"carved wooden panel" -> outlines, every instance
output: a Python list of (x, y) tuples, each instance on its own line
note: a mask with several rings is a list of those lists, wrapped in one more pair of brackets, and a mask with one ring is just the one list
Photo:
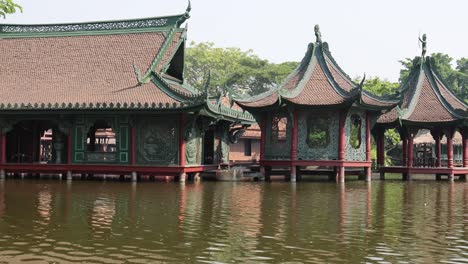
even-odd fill
[[(351, 110), (348, 114), (346, 118), (345, 125), (345, 135), (346, 141), (345, 139), (346, 144), (345, 153), (345, 159), (349, 161), (366, 161), (366, 116), (363, 111)], [(357, 144), (354, 146), (350, 143), (356, 141), (354, 133), (357, 129), (352, 127), (356, 120), (356, 117), (359, 117), (361, 121), (360, 124), (360, 143), (358, 147)]]
[(174, 165), (178, 164), (178, 149), (179, 143), (178, 136), (178, 118), (167, 116), (169, 117), (152, 117), (139, 119), (136, 123), (136, 163), (142, 165)]
[[(299, 115), (298, 125), (299, 123), (298, 132), (298, 159), (305, 160), (336, 160), (338, 157), (338, 146), (339, 118), (338, 113), (328, 113), (306, 112), (301, 112)], [(319, 140), (314, 140), (317, 142), (312, 142), (313, 136), (309, 136), (309, 134), (314, 132), (324, 138)], [(327, 124), (326, 131), (321, 127), (325, 124)]]

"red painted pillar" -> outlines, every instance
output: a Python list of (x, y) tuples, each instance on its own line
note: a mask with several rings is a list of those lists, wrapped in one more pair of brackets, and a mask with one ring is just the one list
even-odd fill
[(186, 166), (185, 165), (185, 146), (184, 133), (184, 129), (185, 117), (183, 113), (181, 113), (179, 117), (179, 165), (182, 167)]
[(468, 130), (466, 129), (462, 131), (462, 138), (463, 156), (463, 167), (468, 167)]
[(371, 137), (370, 128), (371, 124), (370, 119), (370, 115), (367, 111), (366, 113), (366, 159), (369, 163), (371, 160)]
[[(447, 157), (448, 161), (447, 161), (449, 170), (450, 169), (453, 169), (454, 165), (453, 154), (453, 139), (454, 131), (453, 129), (449, 129), (447, 135), (446, 133), (447, 141)], [(453, 171), (451, 171), (448, 176), (449, 180), (452, 181), (454, 180), (454, 175)]]
[(297, 111), (294, 111), (293, 118), (294, 119), (293, 122), (291, 138), (291, 160), (297, 160), (297, 153), (298, 135), (298, 115)]
[(413, 167), (414, 153), (413, 155), (414, 149), (414, 137), (412, 133), (409, 133), (407, 141), (408, 141), (407, 146), (407, 153), (408, 161), (407, 165), (409, 168)]
[(67, 142), (67, 162), (68, 164), (72, 164), (72, 129), (70, 128), (68, 129)]
[(130, 129), (130, 161), (130, 165), (135, 165), (135, 154), (136, 156), (135, 147), (135, 129), (133, 125)]
[(369, 162), (368, 168), (367, 166), (365, 169), (366, 177), (366, 181), (370, 181), (372, 176), (371, 165), (371, 135), (370, 128), (371, 124), (370, 120), (370, 116), (369, 112), (366, 112), (366, 161)]
[(292, 161), (290, 174), (290, 178), (291, 182), (295, 182), (296, 180), (296, 166), (292, 163), (297, 159), (297, 155), (298, 135), (298, 114), (297, 110), (294, 110), (293, 117), (293, 124), (291, 134), (291, 161)]
[(447, 138), (447, 167), (449, 168), (453, 168), (453, 131), (449, 131), (446, 136)]
[(438, 129), (434, 129), (436, 130), (431, 131), (431, 133), (435, 141), (435, 148), (436, 162), (435, 166), (437, 167), (441, 167), (441, 136), (442, 138), (441, 131)]
[(343, 165), (343, 163), (345, 160), (345, 126), (346, 112), (343, 110), (339, 112), (339, 134), (338, 159), (341, 163), (342, 162), (338, 169), (337, 181), (340, 182), (344, 182), (345, 174), (345, 169)]
[(407, 155), (408, 151), (408, 146), (406, 136), (401, 136), (402, 142), (402, 152), (403, 158), (402, 162), (404, 167), (407, 167), (408, 165)]
[(6, 141), (6, 133), (2, 133), (1, 136), (1, 163), (6, 163), (7, 161), (6, 146), (7, 142)]
[(265, 150), (266, 132), (266, 114), (264, 114), (262, 118), (260, 126), (261, 134), (261, 140), (260, 145), (261, 143), (260, 150), (260, 160), (264, 160), (265, 154)]
[(382, 128), (378, 128), (376, 136), (377, 154), (377, 161), (378, 167), (383, 167), (385, 164), (385, 135), (384, 137), (385, 130)]

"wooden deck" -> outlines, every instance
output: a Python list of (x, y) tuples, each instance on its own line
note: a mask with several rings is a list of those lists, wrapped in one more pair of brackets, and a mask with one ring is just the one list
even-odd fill
[(0, 169), (5, 171), (5, 173), (65, 173), (70, 172), (73, 174), (82, 174), (86, 173), (91, 174), (95, 173), (116, 174), (129, 174), (133, 173), (153, 175), (173, 176), (177, 176), (183, 173), (193, 173), (214, 170), (218, 169), (216, 165), (186, 166), (183, 167), (179, 166), (143, 166), (96, 164), (51, 164), (29, 163), (4, 163), (0, 165)]

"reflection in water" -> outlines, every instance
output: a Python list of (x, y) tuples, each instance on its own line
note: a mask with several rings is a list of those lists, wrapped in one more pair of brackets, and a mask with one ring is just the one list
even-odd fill
[(51, 194), (49, 189), (47, 187), (39, 191), (38, 196), (38, 204), (37, 209), (39, 214), (43, 219), (43, 224), (47, 224), (50, 220), (51, 213), (52, 209), (51, 202), (52, 204), (52, 194)]
[(0, 182), (0, 261), (13, 262), (97, 262), (101, 263), (162, 262), (256, 262), (265, 263), (294, 262), (331, 263), (464, 262), (468, 262), (468, 186), (463, 183), (431, 182), (349, 182), (345, 184), (323, 183), (209, 183), (140, 183), (130, 185), (126, 183), (66, 182), (13, 181)]
[(98, 238), (102, 234), (104, 229), (111, 229), (111, 227), (115, 213), (115, 200), (110, 197), (103, 196), (97, 199), (94, 203), (91, 219), (91, 225), (94, 229), (94, 233)]

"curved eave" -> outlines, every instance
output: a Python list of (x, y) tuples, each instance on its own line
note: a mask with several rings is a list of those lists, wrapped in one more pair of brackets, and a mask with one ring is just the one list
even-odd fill
[(233, 122), (240, 122), (244, 124), (252, 124), (256, 122), (253, 116), (248, 112), (244, 111), (240, 111), (224, 106), (221, 104), (218, 105), (210, 103), (208, 100), (205, 105), (203, 113), (214, 118), (221, 120), (225, 120)]
[(235, 103), (239, 105), (241, 107), (245, 109), (253, 110), (258, 111), (264, 109), (266, 109), (279, 105), (279, 101), (281, 100), (279, 96), (278, 89), (274, 88), (270, 90), (247, 99), (234, 99)]
[[(194, 102), (198, 101), (199, 97), (198, 96), (194, 96), (188, 93), (184, 93), (174, 90), (176, 89), (171, 88), (170, 84), (159, 75), (157, 73), (153, 73), (153, 75), (151, 79), (152, 83), (155, 85), (157, 89), (159, 88), (165, 94), (170, 97), (174, 100), (180, 102), (186, 102), (184, 103), (190, 102), (194, 103)], [(201, 104), (202, 102), (198, 103)]]
[(388, 99), (376, 96), (368, 92), (363, 90), (361, 94), (360, 99), (358, 102), (359, 107), (369, 110), (374, 110), (378, 111), (382, 110), (391, 109), (395, 107), (401, 101), (398, 99)]

